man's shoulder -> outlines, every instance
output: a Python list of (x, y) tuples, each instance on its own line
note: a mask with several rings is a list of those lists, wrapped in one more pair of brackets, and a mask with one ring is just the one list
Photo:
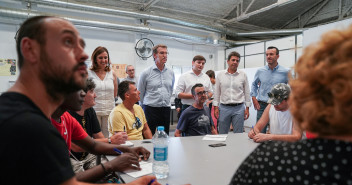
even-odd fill
[(3, 122), (6, 122), (12, 119), (21, 120), (25, 122), (31, 121), (31, 119), (42, 119), (48, 121), (48, 120), (42, 112), (30, 99), (23, 95), (18, 93), (5, 93), (0, 96), (0, 124), (3, 124)]
[(278, 66), (277, 71), (288, 72), (289, 72), (289, 69), (278, 64)]

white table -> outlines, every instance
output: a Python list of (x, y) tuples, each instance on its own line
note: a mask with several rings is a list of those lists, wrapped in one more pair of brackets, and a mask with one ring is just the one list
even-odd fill
[[(170, 137), (168, 161), (169, 163), (170, 169), (169, 178), (158, 180), (158, 182), (162, 184), (177, 185), (185, 184), (189, 183), (193, 185), (224, 185), (229, 183), (236, 170), (242, 162), (258, 145), (248, 138), (247, 133), (229, 133), (226, 142), (225, 140), (226, 146), (213, 148), (208, 146), (209, 144), (220, 143), (216, 141), (204, 141), (201, 139), (205, 136), (184, 137), (180, 138), (174, 137)], [(142, 141), (132, 141), (135, 145), (133, 146), (143, 146), (151, 152), (151, 156), (148, 162), (153, 162), (153, 147), (152, 143), (142, 143)], [(131, 182), (135, 179), (125, 174), (121, 174), (122, 178), (127, 182)], [(109, 160), (113, 159), (116, 156), (107, 156)]]

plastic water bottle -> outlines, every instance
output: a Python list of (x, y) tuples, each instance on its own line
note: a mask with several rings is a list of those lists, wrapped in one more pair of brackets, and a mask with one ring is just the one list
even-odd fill
[(169, 144), (168, 136), (165, 132), (164, 130), (164, 126), (158, 126), (157, 128), (157, 132), (155, 133), (153, 137), (154, 155), (153, 166), (152, 164), (153, 173), (156, 177), (158, 179), (163, 179), (168, 177), (169, 171), (169, 167), (167, 157), (168, 159), (168, 142)]

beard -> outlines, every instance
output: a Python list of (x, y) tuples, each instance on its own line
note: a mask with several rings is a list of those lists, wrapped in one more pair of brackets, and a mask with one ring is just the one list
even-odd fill
[(55, 101), (57, 101), (68, 96), (69, 94), (77, 91), (84, 88), (87, 75), (85, 74), (82, 75), (84, 81), (78, 82), (80, 81), (75, 80), (74, 73), (81, 65), (85, 65), (84, 61), (83, 63), (78, 64), (70, 70), (61, 66), (53, 66), (53, 61), (46, 53), (44, 48), (41, 48), (41, 54), (40, 58), (42, 62), (40, 66), (40, 78), (44, 85), (49, 96)]

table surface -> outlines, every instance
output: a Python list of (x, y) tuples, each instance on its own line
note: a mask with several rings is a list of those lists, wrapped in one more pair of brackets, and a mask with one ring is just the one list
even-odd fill
[[(175, 185), (187, 184), (198, 185), (224, 185), (229, 183), (236, 170), (242, 162), (259, 144), (254, 142), (248, 138), (247, 133), (234, 133), (230, 132), (225, 142), (226, 146), (218, 147), (209, 147), (209, 144), (220, 143), (219, 141), (204, 141), (201, 139), (205, 136), (181, 137), (170, 137), (169, 149), (168, 150), (169, 154), (168, 159), (170, 169), (168, 178), (159, 180), (157, 181), (162, 184)], [(151, 156), (147, 162), (153, 162), (153, 143), (142, 143), (142, 141), (132, 141), (135, 146), (143, 146), (151, 152)], [(131, 182), (135, 179), (125, 174), (121, 174), (122, 178), (127, 182)], [(110, 160), (116, 156), (106, 156)]]

